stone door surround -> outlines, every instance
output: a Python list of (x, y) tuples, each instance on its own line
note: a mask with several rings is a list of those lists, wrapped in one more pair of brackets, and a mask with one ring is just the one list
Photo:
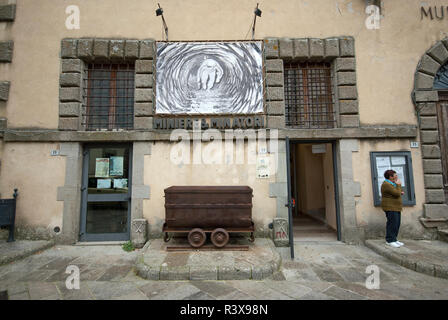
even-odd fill
[(415, 73), (414, 84), (414, 88), (412, 92), (412, 99), (416, 108), (419, 121), (421, 147), (423, 160), (424, 181), (426, 202), (424, 205), (424, 218), (448, 218), (448, 205), (445, 204), (445, 197), (443, 187), (441, 152), (439, 142), (439, 136), (437, 114), (438, 91), (433, 89), (434, 78), (439, 68), (448, 62), (448, 37), (433, 45), (430, 49), (425, 52), (419, 61)]

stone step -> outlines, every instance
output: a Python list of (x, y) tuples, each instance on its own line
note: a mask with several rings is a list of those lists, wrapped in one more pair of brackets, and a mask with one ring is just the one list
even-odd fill
[(438, 233), (437, 231), (438, 236), (438, 240), (446, 242), (448, 242), (448, 229), (438, 229)]
[(263, 238), (256, 238), (254, 243), (246, 243), (250, 246), (248, 251), (225, 251), (221, 250), (213, 251), (199, 251), (192, 248), (188, 251), (182, 252), (171, 252), (166, 250), (167, 245), (174, 245), (177, 239), (171, 239), (169, 244), (164, 243), (162, 239), (155, 239), (148, 241), (137, 258), (136, 265), (136, 274), (142, 278), (149, 280), (260, 280), (270, 277), (279, 272), (281, 261), (280, 254), (277, 252), (271, 239)]

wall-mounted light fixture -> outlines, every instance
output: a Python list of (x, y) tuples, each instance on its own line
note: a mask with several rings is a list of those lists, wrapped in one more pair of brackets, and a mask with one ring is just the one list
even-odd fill
[(163, 14), (163, 9), (161, 8), (159, 3), (158, 2), (158, 7), (159, 7), (156, 11), (156, 16), (161, 16), (164, 30), (165, 34), (165, 40), (168, 41), (168, 28), (165, 20)]

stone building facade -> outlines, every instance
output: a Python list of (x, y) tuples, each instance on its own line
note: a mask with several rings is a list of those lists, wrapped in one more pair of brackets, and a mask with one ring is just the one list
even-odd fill
[[(446, 227), (448, 212), (445, 195), (443, 156), (448, 150), (441, 145), (439, 90), (433, 90), (434, 79), (448, 60), (447, 20), (431, 20), (421, 16), (421, 2), (404, 0), (378, 2), (381, 15), (379, 29), (367, 27), (369, 1), (284, 1), (280, 4), (262, 4), (263, 16), (257, 19), (255, 38), (262, 42), (264, 101), (263, 117), (268, 141), (276, 141), (278, 148), (269, 152), (276, 158), (277, 171), (264, 180), (256, 177), (257, 165), (248, 163), (236, 165), (191, 164), (179, 165), (169, 162), (169, 155), (175, 143), (170, 140), (171, 131), (154, 128), (154, 120), (159, 117), (155, 112), (157, 43), (164, 40), (159, 19), (148, 1), (136, 0), (131, 5), (119, 0), (71, 1), (79, 8), (80, 29), (67, 29), (66, 4), (49, 1), (3, 0), (0, 5), (0, 196), (5, 199), (18, 187), (17, 236), (27, 238), (54, 238), (63, 243), (83, 241), (82, 229), (86, 202), (83, 192), (86, 152), (95, 146), (125, 145), (131, 150), (130, 167), (128, 238), (140, 243), (142, 229), (150, 237), (160, 237), (164, 220), (163, 189), (173, 185), (248, 185), (254, 189), (253, 218), (258, 236), (276, 237), (271, 225), (275, 220), (290, 221), (288, 210), (288, 182), (293, 184), (287, 158), (292, 145), (331, 144), (332, 159), (326, 167), (336, 180), (326, 183), (325, 200), (333, 199), (338, 239), (348, 243), (362, 243), (365, 239), (385, 236), (385, 215), (375, 203), (375, 178), (372, 157), (377, 153), (406, 153), (412, 171), (405, 174), (413, 189), (408, 192), (412, 200), (403, 210), (401, 235), (406, 238), (436, 238), (438, 228)], [(248, 1), (204, 1), (200, 8), (170, 0), (162, 4), (169, 28), (171, 41), (242, 41), (256, 3)], [(131, 64), (134, 81), (132, 127), (121, 130), (90, 130), (86, 125), (85, 82), (90, 64)], [(291, 65), (326, 64), (330, 73), (334, 124), (331, 128), (298, 128), (289, 124), (285, 82)], [(405, 5), (408, 16), (399, 15)], [(442, 5), (443, 1), (432, 1), (434, 6)], [(205, 149), (209, 141), (201, 141), (201, 146)]]

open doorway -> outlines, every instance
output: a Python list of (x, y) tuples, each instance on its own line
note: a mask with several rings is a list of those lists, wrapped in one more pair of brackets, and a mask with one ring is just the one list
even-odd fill
[(340, 236), (338, 232), (338, 213), (336, 201), (337, 188), (335, 181), (334, 148), (334, 143), (330, 142), (297, 142), (293, 141), (290, 146), (290, 169), (291, 195), (294, 200), (294, 205), (292, 209), (292, 220), (294, 241), (333, 241), (340, 240)]

